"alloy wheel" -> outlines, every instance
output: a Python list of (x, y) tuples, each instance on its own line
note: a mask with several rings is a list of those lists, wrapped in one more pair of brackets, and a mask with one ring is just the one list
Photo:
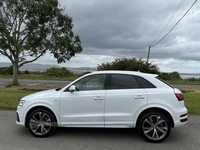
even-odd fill
[(161, 116), (157, 115), (152, 115), (150, 116), (144, 120), (143, 125), (142, 123), (142, 128), (144, 133), (149, 139), (154, 140), (159, 140), (165, 137), (168, 131), (168, 127), (169, 128), (167, 123), (166, 120), (164, 120)]
[(29, 120), (29, 128), (33, 134), (37, 136), (41, 136), (45, 135), (49, 133), (52, 127), (52, 122), (51, 117), (45, 112), (40, 112), (42, 111), (38, 112), (37, 112), (32, 115), (31, 116)]

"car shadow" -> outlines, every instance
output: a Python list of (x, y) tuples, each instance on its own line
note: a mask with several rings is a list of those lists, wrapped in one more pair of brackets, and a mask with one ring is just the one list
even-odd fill
[(104, 137), (111, 138), (130, 138), (134, 138), (141, 139), (141, 137), (137, 130), (136, 129), (128, 128), (57, 128), (55, 132), (54, 131), (53, 136), (75, 136), (82, 137), (86, 138), (87, 137), (100, 138), (106, 138)]
[[(132, 128), (69, 128), (71, 127), (64, 128), (58, 127), (53, 134), (46, 138), (44, 139), (55, 139), (55, 140), (59, 139), (63, 139), (68, 140), (75, 139), (78, 141), (82, 140), (82, 141), (86, 140), (87, 141), (92, 141), (92, 139), (93, 139), (105, 142), (111, 142), (114, 138), (116, 142), (135, 143), (145, 143), (154, 144), (148, 142), (144, 140), (137, 130)], [(172, 131), (169, 137), (163, 142), (161, 143), (170, 144), (168, 143), (183, 142), (183, 144), (185, 140), (185, 136), (183, 133), (181, 129), (178, 128), (175, 130), (172, 129)], [(38, 140), (41, 138), (37, 138), (30, 134), (30, 133), (27, 128), (22, 127), (18, 127), (18, 130), (14, 130), (18, 133), (15, 134), (19, 136), (17, 138), (28, 139), (32, 138)]]

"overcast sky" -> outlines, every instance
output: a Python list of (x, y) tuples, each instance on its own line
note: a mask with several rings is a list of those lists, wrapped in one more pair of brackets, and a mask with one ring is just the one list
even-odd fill
[[(60, 65), (67, 67), (97, 67), (97, 65), (105, 62), (114, 60), (114, 58), (130, 57), (141, 58), (145, 60), (147, 59), (148, 48), (158, 36), (162, 29), (162, 33), (155, 43), (159, 41), (177, 22), (189, 8), (195, 0), (118, 0), (60, 0), (61, 7), (65, 7), (65, 11), (69, 16), (73, 18), (73, 22), (74, 26), (73, 31), (80, 36), (82, 42), (83, 52), (77, 55), (69, 61)], [(181, 73), (200, 73), (200, 3), (198, 0), (197, 2), (188, 13), (165, 39), (155, 46), (151, 48), (150, 58), (149, 62), (156, 64), (160, 69), (160, 71), (167, 72), (177, 71)], [(34, 63), (52, 64), (57, 64), (53, 57), (46, 55), (45, 57), (42, 57)], [(5, 57), (0, 56), (0, 61), (3, 62), (8, 61)], [(176, 10), (180, 3), (181, 3), (180, 9)]]

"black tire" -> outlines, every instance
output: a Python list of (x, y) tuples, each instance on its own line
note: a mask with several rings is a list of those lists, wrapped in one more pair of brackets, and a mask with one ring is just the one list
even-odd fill
[(171, 131), (171, 126), (169, 121), (162, 113), (158, 112), (148, 112), (139, 119), (138, 128), (139, 132), (143, 137), (145, 139), (150, 142), (157, 143), (161, 142), (167, 139)]
[(27, 122), (27, 126), (29, 130), (29, 132), (33, 135), (37, 137), (46, 137), (53, 133), (55, 130), (57, 126), (57, 123), (55, 118), (53, 114), (49, 111), (45, 109), (37, 109), (30, 113), (30, 115), (28, 117)]

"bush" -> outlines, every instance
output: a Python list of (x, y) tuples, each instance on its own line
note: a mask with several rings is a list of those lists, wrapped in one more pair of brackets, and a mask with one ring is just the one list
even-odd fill
[(61, 77), (67, 77), (75, 75), (74, 74), (68, 70), (68, 69), (64, 67), (60, 68), (53, 67), (48, 69), (47, 69), (45, 73), (46, 76)]
[(159, 76), (161, 78), (164, 80), (181, 80), (180, 74), (177, 72), (175, 71), (171, 73), (160, 73)]
[(122, 70), (135, 71), (139, 71), (147, 73), (150, 73), (159, 74), (159, 68), (157, 66), (150, 63), (148, 63), (145, 61), (141, 59), (137, 60), (136, 58), (118, 58), (111, 62), (103, 63), (102, 64), (97, 66), (97, 70)]
[(25, 70), (24, 74), (30, 74), (28, 70)]
[(4, 67), (0, 68), (0, 74), (3, 75), (13, 75), (13, 67), (11, 66), (9, 67)]

